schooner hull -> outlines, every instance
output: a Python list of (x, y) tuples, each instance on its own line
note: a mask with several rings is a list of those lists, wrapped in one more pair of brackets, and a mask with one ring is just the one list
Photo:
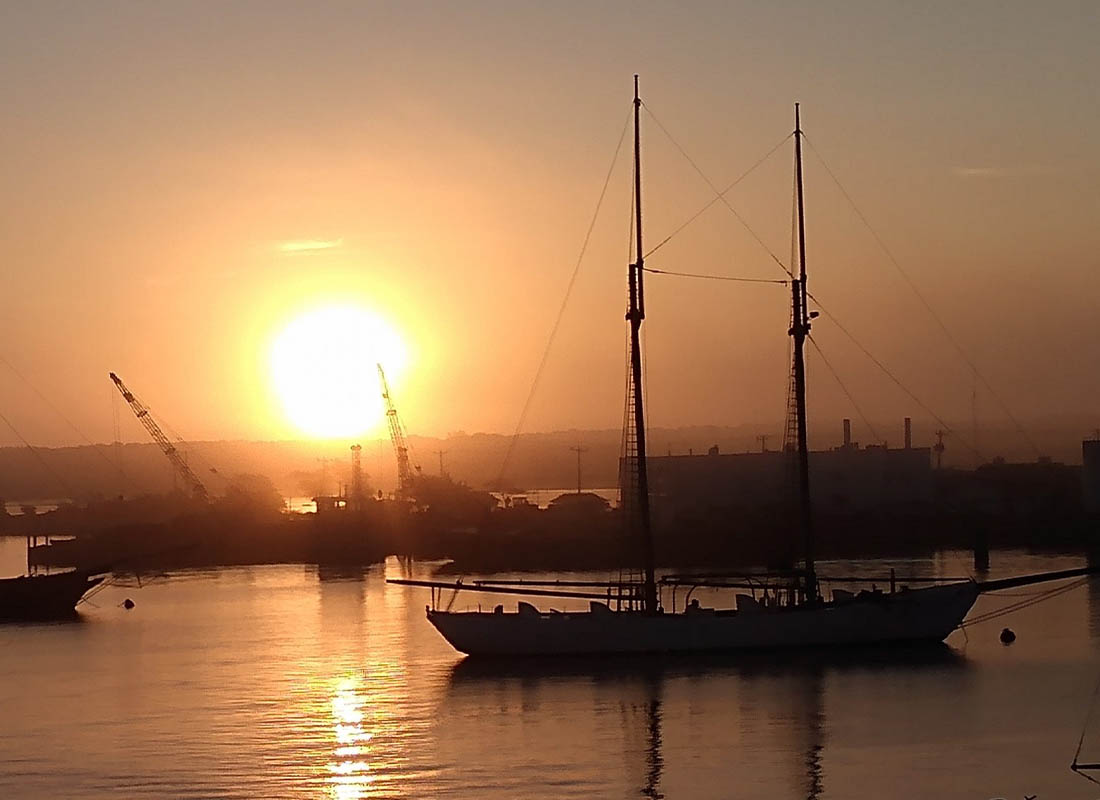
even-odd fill
[(835, 603), (788, 608), (647, 615), (640, 612), (614, 612), (600, 605), (587, 612), (541, 613), (533, 610), (505, 613), (428, 611), (428, 618), (445, 639), (459, 651), (474, 656), (534, 656), (651, 653), (703, 653), (797, 647), (857, 646), (909, 642), (941, 642), (958, 626), (974, 603), (980, 588), (972, 581), (888, 594), (870, 594)]

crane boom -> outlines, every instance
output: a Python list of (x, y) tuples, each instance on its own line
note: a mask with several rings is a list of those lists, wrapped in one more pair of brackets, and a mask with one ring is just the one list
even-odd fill
[(398, 478), (398, 494), (405, 494), (412, 488), (413, 478), (413, 468), (419, 474), (420, 468), (410, 464), (409, 449), (404, 430), (399, 418), (397, 410), (393, 402), (382, 365), (378, 362), (377, 366), (386, 413), (389, 431), (397, 462)]
[(111, 372), (110, 377), (138, 419), (148, 432), (188, 487), (195, 498), (205, 501), (209, 499), (209, 492), (203, 483), (189, 466), (176, 448), (153, 419), (149, 411), (133, 394), (116, 374)]

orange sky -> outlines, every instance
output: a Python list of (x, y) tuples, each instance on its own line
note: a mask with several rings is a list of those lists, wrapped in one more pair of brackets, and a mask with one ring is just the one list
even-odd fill
[[(0, 32), (0, 97), (7, 112), (0, 134), (0, 238), (5, 244), (0, 352), (87, 436), (99, 442), (113, 438), (111, 369), (188, 439), (298, 437), (266, 379), (269, 342), (295, 314), (329, 301), (360, 303), (383, 317), (404, 336), (410, 363), (394, 387), (410, 429), (432, 436), (457, 430), (511, 432), (527, 395), (629, 107), (632, 73), (641, 72), (644, 100), (714, 183), (725, 186), (789, 133), (797, 98), (809, 138), (954, 335), (1020, 419), (1100, 413), (1098, 186), (1095, 3), (849, 4), (844, 11), (808, 3), (587, 4), (583, 3), (7, 3)], [(651, 425), (782, 421), (786, 387), (786, 292), (777, 286), (695, 282), (650, 276), (646, 327)], [(812, 152), (806, 164), (810, 291), (935, 411), (950, 420), (969, 419), (973, 378), (934, 322), (892, 267)], [(622, 413), (630, 173), (624, 149), (526, 428), (617, 427)], [(653, 268), (781, 278), (769, 254), (718, 204), (651, 258)], [(711, 198), (711, 191), (648, 117), (644, 137), (647, 240), (654, 245)], [(786, 145), (729, 196), (734, 207), (782, 260), (790, 253), (791, 151)], [(828, 321), (819, 319), (813, 335), (870, 418), (926, 417)], [(78, 442), (81, 437), (0, 364), (0, 410), (34, 444)], [(811, 413), (825, 417), (856, 416), (837, 384), (811, 353)], [(1004, 419), (993, 398), (980, 389), (979, 413)], [(141, 430), (124, 414), (122, 438), (142, 440)], [(5, 427), (0, 444), (19, 443)]]

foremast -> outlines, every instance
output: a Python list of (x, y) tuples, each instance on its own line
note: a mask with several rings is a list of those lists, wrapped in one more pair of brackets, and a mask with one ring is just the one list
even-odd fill
[(814, 557), (814, 543), (809, 478), (809, 454), (807, 432), (806, 378), (804, 353), (806, 340), (810, 332), (812, 316), (808, 309), (802, 152), (802, 137), (799, 106), (795, 103), (795, 152), (798, 258), (798, 277), (792, 279), (792, 324), (789, 332), (793, 339), (793, 369), (794, 397), (797, 437), (797, 459), (799, 515), (802, 538), (805, 575), (805, 597), (807, 602), (817, 602), (818, 591)]
[[(628, 392), (628, 435), (633, 433), (634, 451), (625, 453), (628, 469), (633, 466), (635, 497), (628, 498), (628, 522), (641, 550), (644, 581), (642, 602), (645, 613), (658, 613), (659, 601), (656, 587), (654, 546), (652, 534), (644, 410), (643, 405), (642, 362), (640, 335), (641, 325), (644, 318), (644, 264), (641, 183), (640, 128), (640, 101), (638, 75), (634, 75), (634, 177), (635, 261), (628, 266), (629, 307), (626, 318), (630, 325), (630, 382)], [(634, 461), (632, 466), (629, 462), (632, 456)]]

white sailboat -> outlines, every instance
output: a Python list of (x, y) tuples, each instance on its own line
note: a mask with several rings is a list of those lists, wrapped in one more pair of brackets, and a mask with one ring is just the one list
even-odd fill
[[(478, 581), (472, 584), (396, 579), (389, 582), (433, 588), (427, 619), (452, 646), (465, 654), (481, 656), (525, 656), (648, 653), (701, 653), (773, 648), (846, 646), (943, 641), (962, 622), (981, 592), (1089, 574), (1091, 567), (982, 583), (966, 580), (914, 588), (890, 586), (890, 591), (834, 591), (829, 599), (822, 595), (815, 567), (809, 485), (804, 348), (814, 314), (807, 309), (805, 228), (802, 165), (802, 137), (797, 104), (794, 133), (797, 195), (798, 275), (792, 278), (793, 395), (795, 400), (799, 515), (803, 550), (803, 567), (786, 573), (733, 576), (671, 576), (656, 580), (647, 470), (640, 337), (644, 312), (640, 135), (640, 99), (636, 75), (634, 90), (634, 201), (636, 261), (629, 265), (630, 376), (628, 406), (636, 452), (628, 454), (624, 498), (631, 501), (628, 514), (639, 553), (641, 581), (611, 584), (580, 581)], [(436, 605), (445, 590), (589, 599), (588, 611), (546, 612), (521, 601), (513, 612), (498, 604), (492, 611), (456, 611)], [(704, 608), (686, 601), (683, 609), (662, 608), (660, 588), (704, 586), (751, 590), (751, 594), (737, 594), (734, 607), (727, 609)], [(763, 601), (756, 593), (763, 586)]]

